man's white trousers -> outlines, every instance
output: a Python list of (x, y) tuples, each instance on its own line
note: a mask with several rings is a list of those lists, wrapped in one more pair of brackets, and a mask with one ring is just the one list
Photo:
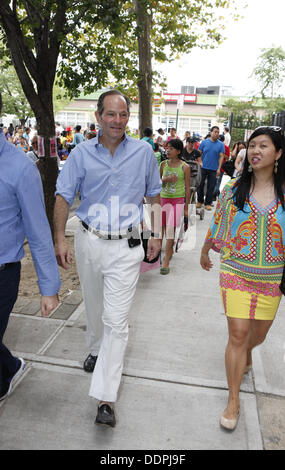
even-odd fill
[(129, 247), (127, 239), (115, 240), (105, 240), (96, 236), (85, 229), (80, 225), (75, 235), (75, 252), (77, 265), (85, 306), (87, 321), (87, 341), (91, 354), (98, 357), (92, 378), (89, 395), (102, 401), (115, 402), (122, 375), (124, 355), (128, 339), (128, 315), (135, 292), (140, 270), (140, 264), (144, 257), (144, 251), (142, 245), (133, 248)]

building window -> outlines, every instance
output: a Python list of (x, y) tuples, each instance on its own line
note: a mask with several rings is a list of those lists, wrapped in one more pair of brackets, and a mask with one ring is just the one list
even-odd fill
[(58, 112), (55, 117), (55, 121), (60, 123), (63, 127), (65, 127), (69, 126), (74, 127), (77, 125), (81, 125), (83, 129), (87, 128), (88, 124), (85, 112)]

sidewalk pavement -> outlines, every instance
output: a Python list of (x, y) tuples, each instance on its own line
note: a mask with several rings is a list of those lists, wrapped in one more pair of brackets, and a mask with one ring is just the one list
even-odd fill
[[(88, 395), (91, 376), (82, 370), (82, 364), (88, 353), (85, 340), (85, 314), (80, 291), (73, 291), (49, 318), (42, 318), (36, 305), (27, 305), (26, 299), (19, 298), (12, 313), (4, 342), (17, 355), (25, 359), (27, 366), (12, 395), (0, 404), (0, 449), (126, 450), (172, 450), (285, 449), (285, 307), (283, 298), (276, 319), (265, 343), (253, 352), (253, 371), (244, 377), (241, 389), (241, 416), (236, 429), (232, 434), (219, 427), (219, 419), (227, 400), (227, 386), (224, 363), (224, 352), (227, 339), (227, 326), (220, 299), (218, 283), (219, 257), (213, 252), (214, 269), (208, 273), (201, 269), (199, 263), (200, 251), (212, 214), (206, 211), (204, 220), (196, 219), (196, 225), (190, 227), (191, 235), (196, 244), (191, 251), (181, 249), (172, 259), (170, 274), (162, 277), (157, 269), (141, 274), (129, 319), (129, 339), (119, 397), (116, 407), (117, 426), (113, 429), (93, 425), (98, 403)], [(74, 217), (68, 221), (67, 231), (71, 235), (78, 220)]]

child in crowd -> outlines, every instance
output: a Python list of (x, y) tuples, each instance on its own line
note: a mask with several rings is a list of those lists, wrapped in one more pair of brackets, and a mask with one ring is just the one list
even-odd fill
[(154, 143), (154, 153), (157, 160), (158, 166), (160, 166), (161, 160), (161, 153), (159, 149), (159, 145), (158, 143)]
[(168, 142), (167, 149), (167, 156), (168, 160), (164, 161), (160, 164), (160, 175), (163, 183), (161, 195), (162, 217), (162, 239), (166, 233), (166, 242), (165, 255), (160, 272), (162, 274), (168, 274), (170, 270), (169, 265), (170, 260), (173, 254), (174, 239), (175, 233), (175, 227), (179, 226), (181, 222), (183, 211), (185, 217), (188, 217), (188, 209), (190, 198), (190, 168), (187, 163), (181, 161), (182, 153), (184, 148), (183, 143), (180, 139), (172, 139)]

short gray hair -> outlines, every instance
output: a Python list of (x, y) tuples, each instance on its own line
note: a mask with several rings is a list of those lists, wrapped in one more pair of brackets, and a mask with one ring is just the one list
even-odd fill
[(129, 98), (119, 91), (120, 90), (115, 89), (111, 89), (113, 90), (108, 90), (108, 91), (101, 94), (98, 100), (97, 105), (97, 110), (100, 116), (102, 116), (104, 109), (104, 100), (106, 96), (114, 95), (118, 95), (123, 97), (125, 100), (127, 107), (128, 114), (130, 111), (130, 102)]

